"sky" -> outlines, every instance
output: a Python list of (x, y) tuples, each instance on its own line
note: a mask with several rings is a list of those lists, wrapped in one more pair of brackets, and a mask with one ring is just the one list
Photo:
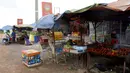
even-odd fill
[[(18, 18), (22, 18), (23, 20), (23, 24), (31, 24), (35, 22), (35, 0), (0, 0), (0, 28), (1, 28), (6, 25), (15, 25), (17, 24), (17, 20)], [(66, 10), (75, 9), (80, 9), (93, 4), (96, 3), (109, 3), (114, 1), (118, 1), (116, 0), (39, 0), (39, 19), (42, 15), (42, 9), (41, 2), (51, 2), (53, 7), (52, 6), (53, 10), (53, 14), (54, 12), (54, 8), (56, 8), (55, 11), (56, 13), (59, 12), (59, 9), (57, 8), (61, 8), (60, 9), (60, 13), (62, 13)]]

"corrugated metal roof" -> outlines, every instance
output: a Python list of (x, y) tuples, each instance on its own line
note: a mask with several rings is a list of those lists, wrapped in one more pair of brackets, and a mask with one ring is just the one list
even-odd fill
[(118, 9), (106, 6), (98, 6), (96, 7), (88, 9), (91, 10), (107, 10), (105, 9), (110, 10), (116, 11), (120, 11), (122, 10)]
[(117, 9), (119, 9), (123, 11), (130, 10), (130, 0), (118, 0), (118, 1), (107, 4), (109, 5), (106, 6), (111, 7)]
[(87, 7), (77, 10), (74, 12), (72, 13), (81, 13), (86, 11), (90, 9), (91, 8), (98, 6), (98, 4), (95, 4), (91, 5)]
[(58, 16), (57, 16), (55, 20), (57, 20), (63, 17), (64, 16), (68, 18), (72, 18), (71, 17), (76, 15), (76, 14), (85, 12), (89, 10), (95, 11), (102, 10), (100, 11), (111, 10), (116, 12), (121, 11), (122, 11), (122, 10), (110, 7), (107, 6), (107, 4), (94, 4), (89, 6), (88, 6), (84, 8), (77, 10), (68, 10), (66, 11), (62, 14)]
[(112, 7), (107, 6), (106, 4), (94, 4), (92, 5), (91, 5), (87, 7), (74, 11), (73, 12), (69, 10), (68, 10), (64, 13), (82, 13), (89, 10), (109, 10), (118, 11), (122, 11), (122, 10)]

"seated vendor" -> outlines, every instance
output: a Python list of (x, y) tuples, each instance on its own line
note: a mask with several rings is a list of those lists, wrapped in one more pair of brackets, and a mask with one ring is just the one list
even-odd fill
[(119, 49), (119, 40), (118, 40), (116, 31), (113, 31), (111, 34), (111, 40), (112, 38), (111, 42), (113, 46), (113, 49)]
[(3, 44), (5, 40), (5, 42), (8, 42), (10, 41), (10, 36), (7, 31), (3, 36), (2, 39)]
[(26, 31), (24, 36), (25, 44), (27, 45), (31, 45), (30, 40), (29, 42), (29, 37)]

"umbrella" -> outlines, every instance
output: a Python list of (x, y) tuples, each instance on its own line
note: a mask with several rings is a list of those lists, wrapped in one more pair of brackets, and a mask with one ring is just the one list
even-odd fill
[(42, 17), (36, 22), (30, 25), (34, 28), (38, 28), (45, 29), (51, 29), (54, 25), (55, 22), (54, 21), (55, 16), (52, 14), (50, 14)]
[(3, 27), (2, 30), (12, 30), (13, 28), (13, 26), (7, 25)]

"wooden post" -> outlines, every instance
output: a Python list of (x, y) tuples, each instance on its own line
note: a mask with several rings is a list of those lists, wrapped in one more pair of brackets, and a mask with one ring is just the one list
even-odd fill
[(121, 21), (119, 22), (120, 26), (120, 36), (119, 34), (120, 42), (120, 46), (121, 44), (121, 39), (122, 35), (121, 37), (122, 33), (122, 25)]
[(53, 28), (53, 44), (54, 48), (53, 53), (55, 56), (55, 37), (54, 30), (54, 26)]
[(96, 22), (94, 22), (93, 26), (94, 24), (95, 36), (95, 43), (97, 38), (96, 32), (97, 34), (96, 29)]

